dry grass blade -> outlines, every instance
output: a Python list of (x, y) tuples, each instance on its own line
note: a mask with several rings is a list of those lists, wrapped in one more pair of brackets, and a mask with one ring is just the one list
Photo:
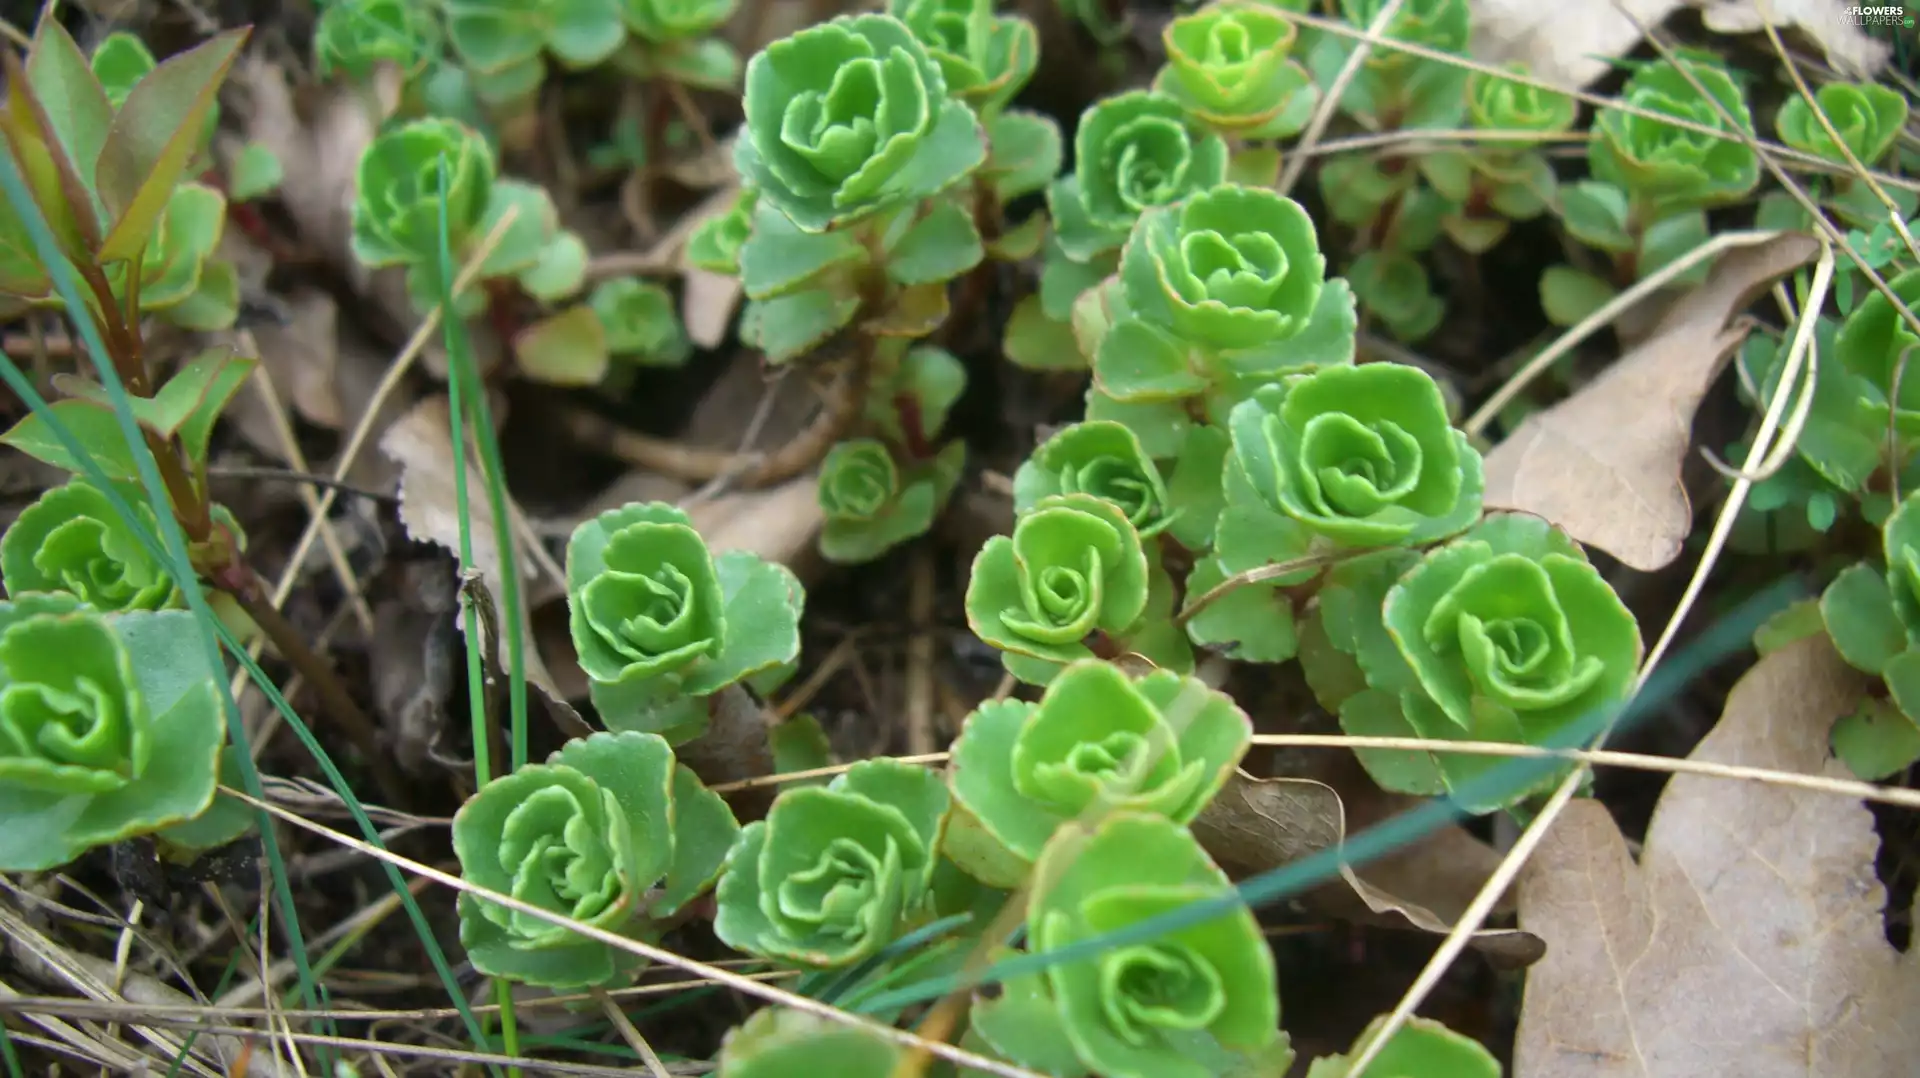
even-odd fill
[(1297, 143), (1288, 153), (1285, 167), (1276, 188), (1283, 195), (1289, 193), (1312, 156), (1313, 148), (1333, 118), (1347, 89), (1374, 47), (1385, 40), (1381, 37), (1398, 14), (1405, 0), (1388, 0), (1366, 28), (1366, 34), (1349, 55), (1333, 81), (1322, 96), (1310, 121)]

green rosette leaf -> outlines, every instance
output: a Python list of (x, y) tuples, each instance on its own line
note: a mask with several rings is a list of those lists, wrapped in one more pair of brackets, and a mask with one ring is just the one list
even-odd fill
[(1019, 467), (1014, 478), (1015, 512), (1028, 511), (1044, 498), (1064, 494), (1088, 494), (1118, 506), (1143, 540), (1159, 534), (1173, 524), (1180, 513), (1172, 506), (1168, 488), (1154, 462), (1146, 454), (1138, 438), (1125, 425), (1112, 421), (1091, 420), (1070, 425), (1049, 438)]
[(689, 41), (708, 35), (719, 28), (731, 18), (738, 6), (738, 0), (618, 0), (619, 11), (626, 24), (640, 38), (657, 46)]
[(1170, 330), (1181, 338), (1220, 350), (1244, 350), (1285, 342), (1302, 334), (1313, 320), (1326, 282), (1326, 264), (1313, 222), (1299, 203), (1268, 190), (1225, 184), (1199, 193), (1176, 207), (1155, 210), (1140, 218), (1122, 258), (1121, 279), (1129, 307), (1141, 318)]
[(1059, 664), (1094, 656), (1084, 640), (1094, 632), (1121, 637), (1136, 625), (1147, 608), (1149, 563), (1138, 534), (1121, 508), (1106, 500), (1085, 494), (1067, 494), (1042, 499), (1016, 521), (1012, 536), (991, 537), (973, 562), (965, 602), (970, 627), (982, 640), (1003, 651)]
[[(524, 766), (483, 786), (454, 816), (453, 841), (465, 880), (605, 932), (640, 937), (650, 930), (649, 914), (665, 916), (711, 886), (739, 829), (727, 805), (676, 762), (668, 743), (652, 733), (599, 733), (569, 743), (542, 764)], [(631, 957), (604, 942), (466, 891), (460, 895), (461, 938), (476, 969), (488, 975), (558, 989), (604, 986), (636, 968)]]
[(876, 439), (858, 439), (837, 443), (822, 462), (817, 496), (825, 517), (819, 541), (822, 556), (837, 564), (858, 564), (876, 559), (887, 550), (928, 532), (949, 498), (965, 465), (965, 444), (952, 441), (933, 461), (903, 469), (888, 446)]
[(1789, 97), (1776, 116), (1776, 128), (1782, 141), (1791, 147), (1836, 162), (1845, 163), (1848, 155), (1839, 148), (1843, 144), (1860, 163), (1872, 168), (1888, 153), (1907, 119), (1910, 107), (1906, 97), (1896, 90), (1882, 85), (1837, 82), (1824, 84), (1814, 94), (1815, 101), (1841, 139), (1837, 145), (1805, 96)]
[(804, 231), (816, 232), (935, 194), (977, 169), (986, 157), (985, 138), (971, 109), (951, 97), (939, 66), (904, 24), (888, 15), (842, 16), (773, 42), (749, 61), (745, 79), (746, 130), (736, 145), (735, 164), (743, 179)]
[[(1421, 736), (1544, 744), (1628, 697), (1644, 648), (1637, 621), (1573, 539), (1540, 518), (1518, 513), (1495, 513), (1451, 543), (1430, 552), (1387, 591), (1381, 619), (1419, 684), (1419, 692), (1402, 694), (1406, 717)], [(1450, 788), (1487, 764), (1442, 754), (1439, 763)]]
[(1123, 244), (1134, 222), (1148, 209), (1171, 205), (1192, 194), (1221, 184), (1226, 176), (1229, 153), (1224, 139), (1204, 131), (1175, 98), (1163, 94), (1135, 91), (1102, 98), (1082, 114), (1075, 138), (1075, 173), (1054, 183), (1048, 190), (1048, 201), (1060, 247), (1071, 261), (1084, 263)]
[(950, 800), (944, 784), (927, 770), (883, 758), (857, 764), (825, 786), (796, 787), (781, 792), (765, 820), (747, 824), (732, 848), (717, 893), (716, 935), (731, 948), (777, 961), (821, 968), (845, 967), (870, 958), (895, 939), (910, 922), (925, 916), (938, 846)]
[(368, 267), (432, 263), (438, 256), (441, 191), (438, 162), (443, 154), (447, 160), (446, 215), (450, 242), (457, 251), (487, 213), (496, 176), (493, 157), (484, 139), (475, 131), (453, 120), (429, 118), (406, 123), (381, 134), (370, 143), (360, 158), (352, 217), (351, 245), (355, 258)]
[(9, 824), (0, 835), (0, 871), (41, 871), (62, 865), (92, 848), (160, 830), (201, 815), (213, 801), (225, 728), (215, 671), (207, 665), (192, 615), (183, 611), (140, 611), (108, 616), (85, 607), (68, 594), (25, 594), (0, 604), (0, 814)]
[(1154, 89), (1179, 101), (1191, 114), (1224, 135), (1251, 138), (1286, 138), (1298, 133), (1308, 121), (1318, 98), (1310, 73), (1289, 55), (1298, 33), (1295, 25), (1266, 5), (1252, 0), (1223, 0), (1172, 20), (1162, 34), (1168, 61), (1154, 82)]
[[(180, 606), (183, 598), (164, 566), (151, 556), (100, 489), (77, 479), (47, 491), (18, 516), (0, 539), (0, 580), (11, 597), (33, 592), (63, 592), (104, 613)], [(132, 503), (146, 528), (156, 526), (150, 508), (143, 502)]]
[[(1286, 517), (1310, 535), (1347, 547), (1421, 544), (1460, 532), (1480, 516), (1484, 478), (1480, 455), (1451, 424), (1444, 396), (1429, 375), (1414, 367), (1386, 363), (1326, 368), (1283, 385), (1268, 387), (1234, 408), (1230, 421), (1232, 459), (1247, 483), (1227, 485), (1229, 513), (1238, 501)], [(1230, 540), (1222, 528), (1223, 555)]]
[(338, 73), (358, 81), (369, 78), (378, 63), (392, 63), (407, 77), (421, 73), (432, 59), (440, 43), (439, 28), (429, 9), (406, 0), (338, 0), (323, 7), (314, 28), (313, 45), (318, 74), (325, 77)]
[(692, 345), (681, 322), (673, 296), (661, 285), (634, 277), (621, 277), (601, 281), (589, 294), (588, 305), (604, 330), (608, 351), (614, 356), (647, 366), (676, 367), (684, 365), (692, 353)]
[(1020, 859), (1032, 863), (1060, 827), (1096, 807), (1153, 813), (1183, 824), (1192, 820), (1219, 790), (1250, 745), (1251, 721), (1229, 698), (1194, 679), (1159, 670), (1135, 682), (1110, 663), (1090, 660), (1071, 664), (1051, 681), (1038, 704), (1009, 700), (990, 701), (971, 713), (953, 751), (953, 794), (990, 835)]
[[(1474, 71), (1468, 78), (1468, 109), (1473, 124), (1477, 129), (1534, 132), (1543, 135), (1559, 134), (1571, 129), (1576, 119), (1577, 105), (1571, 96), (1502, 77)], [(1517, 75), (1530, 75), (1530, 69), (1523, 61), (1506, 64), (1505, 70)], [(1501, 144), (1518, 149), (1518, 142)]]
[(902, 21), (925, 47), (940, 68), (952, 95), (976, 107), (983, 119), (1003, 108), (1028, 83), (1038, 65), (1039, 44), (1037, 28), (1026, 18), (995, 15), (993, 0), (888, 0), (887, 12)]
[[(665, 704), (685, 704), (793, 660), (799, 651), (798, 625), (805, 594), (790, 570), (740, 551), (714, 558), (684, 512), (664, 503), (632, 503), (581, 523), (569, 540), (567, 568), (570, 635), (606, 722), (623, 727), (653, 722), (679, 728), (683, 723), (645, 718)], [(699, 731), (676, 728), (669, 734), (676, 742)]]
[[(1251, 910), (1238, 905), (1216, 918), (1045, 969), (1045, 987), (1055, 1016), (1075, 1054), (1089, 1071), (1112, 1078), (1214, 1078), (1282, 1048), (1274, 961)], [(1047, 845), (1036, 867), (1028, 917), (1029, 951), (1043, 955), (1190, 904), (1230, 895), (1232, 885), (1185, 828), (1162, 816), (1119, 812), (1090, 829), (1070, 823)], [(982, 1030), (991, 1042), (997, 1029)]]
[[(1589, 162), (1595, 178), (1626, 189), (1651, 204), (1656, 218), (1678, 210), (1730, 202), (1748, 195), (1758, 183), (1761, 168), (1755, 152), (1736, 136), (1723, 138), (1611, 108), (1602, 108), (1595, 121), (1596, 136), (1589, 148)], [(1721, 114), (1723, 109), (1748, 137), (1755, 131), (1743, 92), (1716, 56), (1688, 52), (1676, 60), (1656, 60), (1639, 69), (1624, 87), (1621, 100), (1637, 108), (1678, 118), (1733, 136)], [(1678, 66), (1683, 64), (1714, 101), (1704, 98)]]

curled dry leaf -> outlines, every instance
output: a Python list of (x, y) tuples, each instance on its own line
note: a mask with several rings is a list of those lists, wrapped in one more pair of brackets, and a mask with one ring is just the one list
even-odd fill
[[(1536, 77), (1569, 88), (1589, 86), (1613, 69), (1607, 60), (1631, 52), (1642, 40), (1638, 24), (1655, 28), (1673, 13), (1687, 7), (1701, 8), (1703, 21), (1710, 31), (1740, 34), (1760, 29), (1762, 18), (1757, 0), (1568, 0), (1550, 5), (1531, 0), (1472, 0), (1473, 57), (1495, 64), (1518, 60), (1526, 62)], [(1857, 17), (1848, 19), (1843, 0), (1764, 0), (1776, 26), (1798, 26), (1825, 49), (1829, 60), (1861, 77), (1871, 77), (1885, 66), (1892, 48), (1866, 33)]]
[(1813, 239), (1794, 233), (1722, 256), (1707, 282), (1675, 305), (1648, 339), (1571, 397), (1530, 417), (1485, 458), (1487, 506), (1521, 510), (1547, 517), (1578, 539), (1641, 571), (1655, 571), (1678, 557), (1692, 524), (1692, 510), (1681, 476), (1696, 407), (1748, 331), (1728, 322), (1774, 280), (1811, 260), (1818, 247)]
[[(382, 452), (401, 467), (399, 519), (412, 539), (439, 545), (458, 554), (460, 547), (460, 517), (456, 509), (456, 491), (447, 399), (436, 396), (423, 400), (387, 430), (380, 443)], [(469, 501), (467, 517), (474, 565), (488, 589), (496, 598), (503, 595), (502, 560), (495, 539), (494, 519), (485, 491), (484, 472), (469, 455), (467, 466)], [(528, 613), (540, 598), (532, 593), (532, 559), (518, 551), (514, 562), (523, 574), (522, 638), (527, 682), (539, 688), (551, 716), (569, 730), (585, 728), (576, 711), (564, 702), (537, 648), (529, 645), (533, 638)], [(505, 627), (496, 643), (497, 662), (504, 671), (508, 661)]]
[[(1296, 778), (1257, 779), (1237, 769), (1217, 796), (1189, 826), (1214, 858), (1238, 873), (1259, 873), (1345, 842), (1347, 813), (1339, 792), (1323, 782)], [(1500, 860), (1496, 853), (1460, 828), (1450, 824), (1412, 846), (1358, 869), (1342, 864), (1345, 887), (1331, 883), (1303, 897), (1320, 914), (1363, 923), (1414, 929), (1439, 935), (1448, 933), (1453, 925), (1424, 905), (1395, 896), (1369, 878), (1391, 879), (1434, 905), (1455, 912), (1462, 910)], [(1475, 933), (1472, 945), (1498, 967), (1518, 970), (1537, 960), (1543, 952), (1538, 938), (1523, 930), (1485, 929)], [(1420, 868), (1435, 869), (1448, 857), (1456, 862), (1445, 871), (1420, 872)]]
[[(1814, 1078), (1889, 1078), (1911, 1075), (1920, 1052), (1920, 951), (1896, 952), (1886, 939), (1882, 909), (1888, 897), (1873, 868), (1878, 844), (1873, 816), (1862, 803), (1845, 797), (1759, 782), (1675, 775), (1658, 803), (1637, 866), (1604, 804), (1584, 799), (1571, 804), (1541, 845), (1520, 885), (1520, 921), (1547, 941), (1548, 956), (1528, 974), (1516, 1046), (1515, 1078)], [(1868, 686), (1821, 634), (1769, 653), (1733, 687), (1718, 725), (1690, 755), (1695, 760), (1848, 778), (1827, 748), (1831, 724), (1853, 707)]]

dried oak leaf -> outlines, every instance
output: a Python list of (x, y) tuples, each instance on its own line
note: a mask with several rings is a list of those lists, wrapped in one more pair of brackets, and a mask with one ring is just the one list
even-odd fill
[(1486, 505), (1537, 513), (1636, 570), (1655, 571), (1679, 556), (1692, 524), (1692, 510), (1681, 476), (1696, 407), (1748, 330), (1728, 323), (1774, 280), (1811, 259), (1818, 247), (1812, 238), (1791, 233), (1758, 246), (1737, 249), (1721, 257), (1705, 284), (1674, 305), (1649, 338), (1572, 396), (1532, 416), (1486, 456)]
[[(1887, 897), (1873, 870), (1878, 842), (1871, 813), (1857, 799), (1753, 781), (1676, 774), (1658, 804), (1637, 866), (1604, 804), (1576, 800), (1548, 833), (1520, 884), (1520, 923), (1546, 940), (1549, 953), (1528, 975), (1515, 1053), (1515, 1078), (1906, 1078), (1920, 1055), (1920, 952), (1897, 953), (1885, 939), (1882, 910)], [(1718, 725), (1689, 758), (1802, 773), (1846, 776), (1827, 751), (1830, 724), (1853, 706), (1867, 686), (1820, 635), (1768, 654), (1733, 687)]]

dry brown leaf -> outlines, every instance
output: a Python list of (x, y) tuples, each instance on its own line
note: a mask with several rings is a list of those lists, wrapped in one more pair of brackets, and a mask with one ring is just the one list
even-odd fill
[[(1189, 826), (1214, 859), (1242, 874), (1259, 873), (1343, 843), (1347, 832), (1346, 810), (1339, 792), (1323, 782), (1298, 778), (1255, 778), (1237, 769), (1223, 789)], [(1428, 853), (1418, 844), (1358, 870), (1344, 864), (1340, 870), (1346, 886), (1330, 883), (1302, 897), (1308, 906), (1324, 916), (1445, 935), (1453, 925), (1422, 904), (1398, 897), (1371, 880), (1375, 866), (1408, 857), (1414, 864), (1427, 863)], [(1479, 841), (1456, 826), (1448, 826), (1421, 840), (1434, 843), (1435, 853), (1468, 857), (1485, 866), (1485, 873), (1457, 903), (1444, 889), (1443, 877), (1423, 879), (1403, 873), (1392, 876), (1413, 893), (1462, 909), (1500, 859), (1488, 848), (1485, 860), (1463, 851), (1462, 843), (1475, 844)], [(1531, 933), (1504, 929), (1484, 929), (1474, 934), (1473, 946), (1502, 968), (1520, 969), (1539, 958), (1543, 948)]]
[(760, 491), (734, 491), (687, 507), (693, 522), (715, 553), (738, 549), (790, 567), (804, 580), (811, 578), (817, 562), (814, 541), (824, 523), (824, 513), (819, 506), (816, 477), (810, 473)]
[(1797, 25), (1826, 50), (1828, 60), (1860, 77), (1870, 77), (1884, 67), (1892, 49), (1865, 32), (1858, 19), (1849, 20), (1843, 0), (1559, 0), (1553, 4), (1534, 0), (1473, 0), (1471, 7), (1473, 29), (1472, 54), (1476, 59), (1497, 64), (1516, 60), (1527, 63), (1535, 77), (1569, 88), (1585, 88), (1613, 69), (1607, 60), (1634, 50), (1642, 36), (1634, 21), (1655, 28), (1674, 12), (1690, 6), (1700, 9), (1707, 28), (1720, 33), (1751, 32), (1762, 25), (1757, 3), (1767, 3), (1776, 26)]
[[(434, 543), (458, 554), (460, 550), (460, 518), (457, 512), (453, 454), (446, 397), (435, 396), (422, 401), (386, 431), (379, 444), (383, 453), (401, 467), (399, 519), (415, 541)], [(469, 501), (468, 516), (473, 566), (496, 599), (503, 594), (502, 564), (482, 470), (469, 454), (467, 468)], [(529, 646), (522, 649), (527, 682), (539, 688), (556, 720), (570, 725), (580, 723), (577, 712), (565, 704), (537, 648)], [(503, 628), (495, 650), (501, 670), (507, 666), (507, 635)], [(520, 631), (523, 642), (533, 640), (527, 608), (523, 606)], [(531, 559), (522, 554), (514, 559), (524, 578), (531, 576)], [(529, 581), (522, 579), (522, 592), (529, 591)]]
[(1695, 408), (1748, 331), (1728, 321), (1775, 279), (1810, 260), (1818, 248), (1813, 239), (1794, 233), (1754, 247), (1733, 250), (1720, 259), (1707, 282), (1675, 305), (1649, 338), (1568, 399), (1534, 415), (1486, 457), (1486, 505), (1534, 512), (1565, 528), (1574, 537), (1641, 571), (1658, 570), (1678, 556), (1692, 525), (1691, 506), (1679, 472), (1688, 450)]
[(286, 322), (264, 321), (253, 328), (263, 366), (268, 368), (278, 393), (303, 420), (330, 430), (341, 430), (347, 419), (335, 382), (341, 352), (337, 303), (330, 294), (318, 289), (302, 288), (285, 297)]
[(689, 339), (700, 347), (710, 349), (719, 347), (726, 339), (734, 314), (743, 295), (743, 287), (739, 276), (718, 274), (695, 267), (687, 267), (683, 272), (682, 317)]
[[(1856, 799), (1762, 783), (1676, 774), (1658, 803), (1638, 866), (1604, 805), (1588, 799), (1572, 803), (1544, 840), (1520, 886), (1521, 921), (1546, 941), (1549, 955), (1528, 975), (1516, 1047), (1515, 1078), (1904, 1078), (1913, 1074), (1920, 1051), (1920, 950), (1899, 955), (1885, 939), (1882, 910), (1887, 896), (1873, 869), (1878, 844), (1872, 814)], [(1848, 772), (1828, 755), (1829, 728), (1866, 690), (1865, 678), (1843, 663), (1823, 634), (1768, 654), (1733, 687), (1718, 725), (1691, 755), (1691, 759), (1841, 777)]]

